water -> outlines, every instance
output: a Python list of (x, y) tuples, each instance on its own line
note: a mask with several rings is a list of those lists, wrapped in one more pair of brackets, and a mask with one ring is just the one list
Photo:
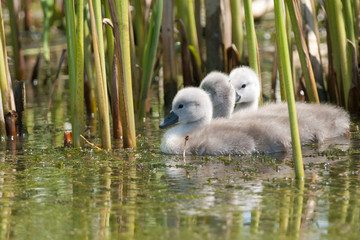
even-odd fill
[[(64, 129), (66, 101), (59, 97), (55, 101), (49, 116), (45, 117), (47, 101), (28, 102), (27, 116), (28, 130), (31, 134), (26, 138), (18, 139), (14, 147), (11, 142), (4, 143), (0, 156), (0, 239), (185, 239), (298, 239), (358, 239), (360, 232), (360, 190), (359, 181), (360, 153), (359, 148), (360, 134), (356, 132), (348, 136), (336, 138), (321, 145), (306, 146), (303, 153), (306, 170), (306, 183), (295, 181), (290, 153), (267, 155), (204, 157), (187, 157), (163, 155), (159, 150), (160, 139), (163, 131), (158, 129), (159, 117), (154, 117), (138, 129), (139, 148), (132, 152), (116, 149), (107, 154), (93, 149), (88, 145), (81, 151), (64, 149), (62, 139)], [(358, 125), (353, 124), (352, 129), (357, 131)], [(89, 139), (97, 144), (99, 139)]]

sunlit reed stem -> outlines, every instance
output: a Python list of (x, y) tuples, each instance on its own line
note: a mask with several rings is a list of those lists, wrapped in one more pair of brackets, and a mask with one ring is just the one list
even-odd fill
[[(103, 80), (104, 88), (107, 89), (107, 77), (106, 72), (105, 53), (105, 49), (104, 40), (102, 16), (102, 8), (101, 1), (99, 0), (92, 0), (92, 3), (94, 7), (94, 13), (96, 26), (98, 38), (98, 43), (100, 58), (101, 65), (103, 76), (102, 75)], [(107, 110), (109, 113), (108, 109)]]
[[(94, 59), (96, 71), (96, 91), (97, 101), (99, 116), (99, 124), (101, 136), (101, 140), (102, 148), (107, 149), (111, 149), (111, 141), (110, 128), (109, 111), (108, 100), (107, 87), (104, 81), (105, 70), (103, 71), (101, 62), (100, 58), (98, 37), (97, 28), (94, 11), (92, 3), (92, 0), (89, 0), (89, 8), (90, 14), (92, 35), (92, 39), (94, 51)], [(102, 38), (102, 34), (100, 37)], [(102, 25), (99, 26), (102, 27)]]
[(297, 0), (285, 0), (288, 8), (295, 39), (296, 44), (301, 64), (302, 71), (305, 79), (306, 87), (308, 95), (310, 101), (313, 102), (319, 103), (319, 101), (316, 84), (309, 54), (306, 44), (304, 36), (302, 30), (302, 20), (300, 11), (299, 6)]
[(288, 50), (288, 45), (285, 26), (283, 9), (282, 0), (274, 0), (275, 15), (276, 31), (276, 40), (279, 59), (279, 72), (282, 72), (284, 76), (286, 94), (288, 105), (291, 132), (295, 170), (295, 174), (297, 179), (304, 179), (304, 170), (301, 151), (301, 147), (299, 134), (296, 114), (295, 103), (291, 71), (289, 51)]
[[(255, 29), (254, 24), (254, 20), (252, 12), (252, 1), (250, 0), (244, 0), (244, 9), (245, 13), (246, 31), (247, 41), (249, 60), (249, 64), (252, 69), (258, 74), (260, 82), (260, 86), (261, 86), (261, 82), (260, 65), (258, 53), (258, 47)], [(262, 95), (261, 93), (259, 99), (260, 104), (262, 104)]]
[[(124, 127), (125, 121), (124, 117), (122, 119), (124, 140), (124, 147), (136, 147), (136, 137), (135, 120), (133, 99), (132, 80), (131, 58), (130, 54), (131, 50), (130, 46), (129, 17), (129, 4), (128, 0), (115, 0), (115, 3), (117, 12), (117, 16), (119, 16), (119, 25), (120, 39), (116, 39), (119, 40), (121, 45), (121, 62), (119, 58), (118, 60), (122, 63), (123, 72), (123, 76), (119, 76), (119, 88), (119, 93), (120, 99), (124, 99), (125, 109), (127, 117), (126, 120), (126, 127)], [(156, 52), (156, 46), (154, 46), (155, 50)], [(123, 81), (120, 81), (122, 79), (123, 77)]]
[[(44, 16), (43, 35), (43, 52), (44, 58), (47, 64), (47, 70), (49, 73), (50, 69), (50, 47), (49, 45), (50, 29), (53, 16), (54, 2), (54, 0), (41, 0)], [(66, 3), (66, 5), (74, 5), (73, 1)]]
[(6, 114), (11, 111), (15, 111), (15, 102), (13, 94), (11, 79), (8, 63), (6, 48), (5, 32), (4, 25), (1, 8), (1, 2), (0, 4), (0, 38), (1, 43), (0, 50), (0, 84), (2, 96), (3, 108), (4, 114)]
[(243, 37), (244, 39), (243, 32), (242, 12), (241, 4), (241, 0), (230, 0), (231, 7), (232, 23), (232, 40), (236, 47), (240, 57), (243, 58)]
[(143, 70), (142, 77), (140, 94), (139, 107), (138, 106), (139, 114), (140, 119), (144, 118), (146, 114), (145, 110), (146, 104), (147, 94), (150, 87), (153, 74), (152, 74), (155, 61), (160, 31), (162, 17), (163, 7), (163, 0), (158, 0), (157, 3), (153, 5), (151, 18), (147, 32), (142, 65)]
[(9, 0), (8, 3), (11, 31), (11, 42), (13, 49), (13, 54), (15, 62), (14, 66), (15, 68), (15, 78), (20, 81), (20, 80), (24, 80), (25, 76), (25, 72), (24, 60), (20, 41), (19, 34), (18, 22), (15, 13), (14, 4), (14, 0)]

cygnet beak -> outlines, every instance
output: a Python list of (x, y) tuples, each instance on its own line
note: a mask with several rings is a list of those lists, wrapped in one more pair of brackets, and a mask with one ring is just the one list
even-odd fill
[(159, 127), (161, 129), (162, 129), (173, 124), (177, 123), (179, 119), (178, 115), (173, 112), (174, 111), (171, 111), (160, 124)]
[(235, 103), (239, 103), (241, 99), (241, 97), (235, 90)]

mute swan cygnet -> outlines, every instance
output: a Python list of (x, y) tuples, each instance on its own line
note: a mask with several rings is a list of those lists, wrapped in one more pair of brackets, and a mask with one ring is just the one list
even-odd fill
[(280, 134), (282, 126), (272, 121), (265, 121), (255, 115), (251, 118), (244, 119), (236, 122), (229, 119), (221, 118), (212, 120), (212, 104), (209, 95), (203, 90), (199, 88), (188, 87), (180, 90), (175, 97), (172, 104), (172, 111), (164, 120), (159, 127), (164, 128), (176, 123), (181, 124), (170, 129), (164, 134), (161, 145), (161, 151), (170, 154), (182, 154), (184, 150), (185, 136), (189, 137), (186, 143), (186, 154), (205, 155), (245, 154), (251, 153), (255, 151), (266, 152), (266, 153), (283, 151), (291, 145), (291, 140), (290, 135), (286, 135)]
[(241, 111), (246, 109), (255, 110), (258, 108), (258, 100), (260, 92), (259, 80), (258, 76), (252, 68), (245, 66), (235, 68), (229, 73), (230, 81), (234, 88), (236, 93), (236, 100), (235, 111)]
[(231, 83), (230, 84), (230, 79), (228, 75), (217, 71), (213, 71), (208, 74), (201, 82), (199, 87), (205, 91), (209, 94), (212, 102), (213, 108), (213, 118), (226, 117), (230, 117), (233, 111), (233, 107), (223, 107), (226, 106), (234, 106), (235, 102), (235, 91)]
[[(235, 82), (235, 89), (240, 97), (240, 102), (245, 100), (244, 104), (239, 103), (242, 111), (232, 113), (231, 119), (235, 121), (248, 121), (257, 117), (261, 119), (265, 119), (274, 125), (279, 124), (284, 127), (277, 133), (285, 138), (290, 136), (290, 127), (287, 103), (272, 103), (266, 104), (258, 109), (258, 99), (260, 91), (259, 82), (258, 78), (254, 71), (246, 67), (240, 67), (233, 70), (230, 74), (231, 82)], [(325, 139), (339, 136), (347, 132), (349, 128), (350, 122), (348, 113), (344, 110), (338, 107), (326, 104), (296, 103), (296, 110), (297, 114), (300, 137), (302, 144), (305, 144), (314, 141), (322, 142)], [(230, 101), (217, 101), (223, 103), (223, 106), (218, 106), (218, 109), (227, 109), (228, 112), (234, 108)], [(215, 87), (213, 84), (213, 88), (218, 88), (223, 90), (227, 88), (227, 82), (224, 78), (221, 83), (219, 78)], [(217, 91), (211, 89), (210, 84), (207, 91), (215, 95)], [(220, 117), (229, 117), (218, 113), (214, 113)], [(244, 87), (241, 83), (245, 84)], [(241, 88), (236, 86), (242, 86)], [(245, 74), (247, 71), (248, 75)]]

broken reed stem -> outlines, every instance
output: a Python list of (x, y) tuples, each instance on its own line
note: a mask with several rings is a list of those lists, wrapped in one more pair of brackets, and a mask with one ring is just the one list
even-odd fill
[(99, 147), (87, 140), (84, 136), (80, 134), (80, 137), (87, 143), (91, 146), (97, 149), (97, 150), (104, 151), (102, 152), (107, 153), (107, 151)]

